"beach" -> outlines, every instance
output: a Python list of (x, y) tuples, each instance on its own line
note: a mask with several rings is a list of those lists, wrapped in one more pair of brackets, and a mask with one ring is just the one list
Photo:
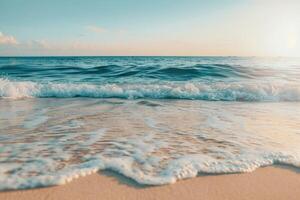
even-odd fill
[(138, 184), (132, 180), (110, 171), (104, 171), (74, 180), (70, 183), (63, 185), (37, 189), (10, 191), (0, 192), (0, 200), (24, 199), (29, 200), (50, 200), (54, 199), (75, 200), (86, 199), (84, 200), (103, 199), (113, 200), (140, 199), (148, 200), (157, 199), (163, 200), (166, 199), (175, 199), (188, 200), (196, 199), (223, 200), (227, 199), (234, 200), (250, 200), (254, 199), (259, 200), (294, 200), (300, 199), (300, 182), (299, 169), (281, 166), (273, 166), (258, 169), (252, 173), (235, 174), (211, 175), (199, 176), (195, 178), (179, 181), (173, 184), (158, 186), (145, 186)]

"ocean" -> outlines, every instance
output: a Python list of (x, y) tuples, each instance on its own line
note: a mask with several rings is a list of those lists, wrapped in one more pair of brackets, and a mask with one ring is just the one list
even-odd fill
[(22, 189), (64, 184), (76, 178), (103, 170), (112, 170), (145, 185), (157, 185), (173, 183), (181, 179), (191, 178), (203, 174), (246, 173), (261, 167), (278, 164), (300, 167), (300, 58), (216, 57), (0, 57), (0, 190)]

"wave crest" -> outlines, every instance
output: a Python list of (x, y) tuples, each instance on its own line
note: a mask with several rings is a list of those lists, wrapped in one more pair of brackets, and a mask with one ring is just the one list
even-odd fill
[(136, 99), (142, 98), (157, 99), (192, 99), (214, 101), (300, 101), (300, 85), (294, 84), (280, 84), (256, 82), (240, 83), (225, 83), (227, 82), (209, 83), (190, 82), (186, 83), (170, 83), (170, 82), (151, 84), (153, 83), (145, 83), (123, 84), (119, 83), (93, 84), (82, 83), (78, 84), (70, 83), (40, 83), (28, 81), (13, 81), (1, 78), (0, 81), (0, 97), (7, 98), (25, 98), (29, 97), (34, 98), (44, 98), (48, 97), (63, 98), (83, 97), (98, 98), (113, 98)]

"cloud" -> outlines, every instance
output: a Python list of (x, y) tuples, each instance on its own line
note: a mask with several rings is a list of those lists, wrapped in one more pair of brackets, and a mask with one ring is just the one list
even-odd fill
[(103, 33), (109, 31), (107, 29), (100, 27), (92, 25), (88, 26), (86, 26), (86, 29), (92, 32), (99, 33)]
[(0, 44), (3, 44), (14, 45), (18, 44), (18, 42), (13, 36), (5, 35), (1, 32), (0, 33)]
[(46, 49), (50, 48), (50, 47), (49, 43), (45, 40), (32, 40), (26, 44), (28, 46), (26, 47), (37, 48), (41, 48)]

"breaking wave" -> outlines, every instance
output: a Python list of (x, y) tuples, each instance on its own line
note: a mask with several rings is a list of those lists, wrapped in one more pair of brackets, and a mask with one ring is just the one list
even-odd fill
[(179, 82), (149, 83), (110, 83), (102, 84), (80, 83), (41, 83), (29, 81), (13, 81), (2, 78), (0, 80), (0, 97), (5, 98), (11, 98), (15, 99), (20, 98), (45, 98), (49, 97), (60, 98), (86, 97), (93, 98), (112, 98), (135, 99), (143, 98), (154, 99), (188, 99), (214, 101), (300, 101), (300, 84), (294, 84), (274, 83), (266, 82), (219, 82), (215, 83), (193, 82)]

